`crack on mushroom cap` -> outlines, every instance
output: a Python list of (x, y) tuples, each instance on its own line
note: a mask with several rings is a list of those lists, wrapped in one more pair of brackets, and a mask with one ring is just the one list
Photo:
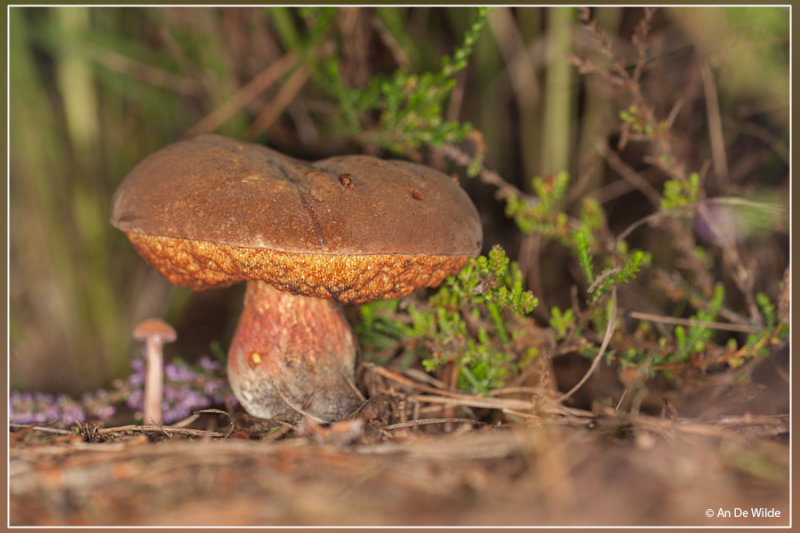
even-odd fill
[(125, 233), (142, 257), (172, 283), (196, 290), (203, 290), (223, 287), (239, 281), (262, 280), (278, 288), (297, 294), (328, 299), (342, 304), (366, 302), (403, 296), (420, 287), (436, 287), (448, 276), (459, 272), (468, 260), (467, 256), (374, 254), (339, 255), (331, 254), (289, 253), (260, 248), (247, 248), (203, 241), (156, 236), (130, 232)]

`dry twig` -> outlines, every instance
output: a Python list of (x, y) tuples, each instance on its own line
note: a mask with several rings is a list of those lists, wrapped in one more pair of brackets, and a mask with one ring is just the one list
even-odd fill
[(557, 400), (562, 402), (570, 397), (586, 383), (596, 369), (607, 348), (616, 326), (617, 312), (617, 297), (616, 286), (611, 287), (612, 308), (609, 314), (609, 322), (600, 348), (594, 358), (590, 367), (580, 381)]
[(464, 423), (474, 425), (482, 425), (483, 423), (476, 420), (465, 418), (437, 418), (433, 419), (419, 419), (411, 421), (385, 425), (382, 429), (387, 430), (421, 426), (424, 425), (437, 424), (454, 423)]
[(97, 433), (106, 436), (112, 436), (120, 434), (150, 432), (162, 433), (170, 438), (173, 435), (181, 435), (203, 437), (225, 438), (231, 433), (224, 433), (212, 431), (187, 428), (177, 428), (168, 426), (147, 424), (141, 425), (126, 425), (108, 428), (98, 428)]
[(329, 422), (312, 414), (304, 410), (292, 402), (279, 387), (277, 387), (273, 381), (269, 383), (278, 394), (281, 398), (291, 409), (307, 418), (311, 419), (318, 423), (323, 424)]
[(719, 330), (732, 331), (747, 333), (755, 333), (760, 330), (756, 327), (743, 324), (732, 324), (716, 322), (712, 322), (690, 319), (684, 319), (676, 317), (672, 317), (657, 315), (635, 311), (630, 311), (629, 316), (636, 319), (641, 320), (657, 322), (680, 325), (692, 327), (700, 327)]
[(239, 111), (277, 81), (297, 64), (298, 58), (298, 52), (292, 51), (270, 64), (236, 92), (233, 97), (206, 116), (187, 131), (187, 136), (192, 136), (213, 131), (220, 127), (232, 116)]
[(288, 79), (268, 105), (257, 115), (247, 132), (246, 137), (249, 139), (254, 139), (261, 134), (270, 128), (292, 101), (308, 80), (311, 74), (311, 70), (308, 65), (304, 64), (298, 67)]
[(86, 49), (90, 57), (107, 68), (139, 80), (147, 84), (163, 88), (178, 94), (186, 96), (197, 96), (203, 93), (203, 87), (198, 81), (189, 77), (182, 76), (127, 57), (108, 49), (91, 44), (87, 44)]

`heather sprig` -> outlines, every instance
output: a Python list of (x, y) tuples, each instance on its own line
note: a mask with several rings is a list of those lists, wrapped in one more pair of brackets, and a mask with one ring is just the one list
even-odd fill
[[(62, 423), (69, 426), (78, 421), (83, 421), (87, 419), (87, 414), (84, 406), (78, 401), (64, 394), (59, 395), (37, 392), (31, 392), (11, 391), (9, 405), (9, 422), (23, 424), (51, 424)], [(113, 406), (110, 411), (101, 413), (110, 417), (113, 413)]]
[[(336, 57), (329, 57), (324, 68), (318, 73), (320, 85), (331, 90), (338, 103), (344, 131), (365, 144), (383, 147), (399, 153), (410, 154), (420, 147), (427, 145), (437, 147), (462, 140), (473, 130), (470, 124), (447, 120), (445, 116), (448, 100), (456, 83), (455, 75), (467, 66), (467, 61), (486, 22), (491, 7), (479, 7), (475, 19), (464, 35), (462, 43), (456, 48), (451, 56), (444, 56), (437, 71), (418, 74), (410, 72), (404, 68), (397, 69), (391, 76), (374, 75), (364, 88), (348, 88), (344, 86)], [(377, 115), (376, 121), (369, 118), (371, 114)]]
[[(616, 236), (608, 227), (604, 206), (584, 193), (579, 205), (570, 205), (570, 198), (578, 197), (566, 170), (532, 178), (529, 193), (518, 189), (483, 167), (477, 172), (483, 182), (498, 187), (497, 197), (506, 201), (505, 212), (524, 234), (535, 233), (565, 247), (572, 255), (582, 274), (586, 308), (581, 313), (579, 300), (574, 303), (575, 314), (553, 308), (550, 325), (558, 341), (588, 356), (596, 355), (600, 340), (605, 339), (616, 288), (642, 277), (641, 286), (654, 279), (673, 279), (667, 295), (683, 309), (688, 304), (696, 308), (691, 327), (678, 326), (662, 335), (652, 328), (639, 327), (635, 336), (619, 335), (606, 355), (607, 360), (617, 359), (622, 365), (647, 363), (651, 368), (671, 372), (680, 366), (701, 366), (710, 360), (730, 361), (732, 356), (712, 340), (723, 337), (716, 334), (714, 321), (719, 316), (739, 322), (740, 316), (725, 306), (724, 293), (714, 280), (709, 263), (713, 252), (696, 246), (690, 227), (681, 220), (694, 213), (698, 234), (722, 248), (723, 266), (743, 296), (750, 312), (750, 323), (765, 327), (750, 335), (742, 349), (733, 337), (728, 344), (738, 360), (759, 355), (770, 342), (780, 342), (786, 332), (775, 324), (775, 304), (764, 295), (754, 295), (748, 268), (732, 247), (738, 243), (735, 229), (743, 225), (741, 217), (734, 217), (720, 205), (751, 205), (745, 198), (709, 198), (700, 172), (685, 172), (685, 162), (678, 159), (672, 147), (672, 128), (679, 107), (677, 103), (667, 118), (658, 118), (655, 107), (647, 100), (640, 84), (640, 78), (648, 57), (647, 37), (654, 12), (647, 8), (633, 38), (636, 60), (631, 69), (594, 26), (586, 10), (581, 17), (592, 30), (601, 48), (612, 61), (608, 66), (575, 56), (570, 59), (582, 74), (597, 75), (628, 98), (631, 103), (619, 114), (620, 150), (629, 142), (637, 142), (650, 152), (642, 160), (660, 170), (666, 176), (661, 192), (633, 171), (628, 172), (613, 151), (604, 152), (611, 167), (637, 186), (658, 210), (633, 223)], [(648, 224), (656, 224), (671, 237), (667, 242), (653, 243), (652, 252), (630, 248), (627, 240), (631, 233)], [(469, 158), (453, 146), (444, 153), (459, 165), (466, 166)], [(680, 258), (664, 266), (666, 248)], [(763, 227), (776, 228), (777, 223), (760, 223)], [(481, 141), (475, 148), (480, 153), (484, 148)], [(700, 298), (687, 298), (696, 292)]]
[[(180, 359), (167, 363), (164, 368), (165, 379), (162, 403), (163, 422), (167, 424), (186, 418), (194, 411), (216, 405), (231, 405), (235, 401), (225, 378), (220, 376), (220, 363), (204, 355), (196, 364), (191, 365)], [(144, 391), (145, 363), (143, 357), (136, 357), (132, 362), (133, 373), (127, 380), (114, 382), (115, 389), (130, 391), (125, 403), (139, 415), (144, 406)]]
[(424, 303), (409, 305), (401, 310), (397, 300), (367, 304), (361, 307), (361, 322), (355, 326), (360, 342), (368, 357), (402, 348), (408, 348), (406, 354), (418, 357), (425, 370), (434, 373), (451, 364), (457, 369), (457, 388), (477, 394), (488, 394), (493, 389), (502, 387), (537, 354), (535, 343), (529, 337), (531, 324), (524, 319), (535, 307), (538, 302), (531, 292), (524, 289), (522, 276), (516, 263), (510, 261), (501, 247), (495, 245), (487, 255), (471, 259), (460, 273), (446, 279), (437, 293)]

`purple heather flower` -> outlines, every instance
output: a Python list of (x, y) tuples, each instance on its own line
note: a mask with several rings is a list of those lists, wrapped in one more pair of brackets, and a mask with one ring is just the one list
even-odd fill
[(163, 411), (164, 422), (174, 422), (179, 421), (186, 418), (191, 414), (191, 410), (187, 407), (183, 406), (175, 406), (177, 407), (168, 408)]
[(105, 421), (110, 419), (116, 412), (116, 409), (113, 405), (109, 404), (104, 406), (97, 406), (91, 411), (93, 416)]
[[(92, 393), (84, 393), (78, 401), (65, 395), (12, 391), (10, 395), (9, 418), (12, 422), (27, 424), (62, 422), (72, 424), (77, 420), (84, 421), (88, 416), (106, 421), (116, 413), (116, 402), (125, 402), (131, 409), (142, 411), (144, 401), (143, 388), (145, 373), (144, 357), (135, 357), (131, 362), (132, 371), (127, 379), (115, 379), (110, 390), (99, 390)], [(219, 375), (221, 364), (207, 356), (202, 356), (196, 364), (190, 365), (181, 362), (165, 364), (165, 382), (162, 406), (164, 423), (169, 424), (187, 417), (193, 411), (215, 405), (234, 406), (236, 402), (225, 377)]]
[(129, 377), (127, 382), (130, 387), (143, 387), (145, 379), (144, 374), (134, 373)]
[(84, 411), (80, 406), (76, 405), (70, 406), (64, 406), (62, 411), (60, 414), (60, 420), (66, 424), (71, 425), (77, 422), (85, 421), (87, 417)]
[(165, 376), (168, 381), (179, 382), (191, 382), (195, 377), (195, 373), (190, 369), (186, 367), (172, 363), (168, 363), (164, 368)]
[(218, 381), (209, 380), (204, 384), (203, 391), (207, 396), (213, 396), (223, 385)]
[(107, 391), (100, 389), (95, 392), (94, 398), (97, 400), (102, 401), (107, 400), (109, 396)]
[(212, 374), (218, 371), (220, 367), (219, 361), (212, 360), (209, 356), (205, 355), (199, 359), (199, 364), (207, 373)]
[(131, 408), (141, 410), (143, 407), (144, 397), (144, 393), (142, 389), (135, 389), (131, 391), (131, 392), (126, 401), (127, 405)]
[(79, 403), (65, 395), (56, 396), (45, 393), (23, 393), (12, 391), (9, 404), (9, 418), (10, 422), (25, 424), (62, 422), (69, 424), (86, 419), (85, 411)]

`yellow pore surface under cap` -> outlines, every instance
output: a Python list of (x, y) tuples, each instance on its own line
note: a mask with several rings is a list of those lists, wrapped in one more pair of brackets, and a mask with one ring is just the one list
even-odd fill
[(323, 298), (340, 303), (360, 303), (403, 296), (418, 288), (438, 286), (446, 277), (460, 271), (469, 259), (465, 256), (371, 254), (351, 255), (289, 253), (260, 248), (247, 248), (203, 241), (157, 236), (128, 232), (127, 236), (142, 257), (172, 283), (196, 290), (202, 290), (223, 287), (239, 281), (262, 280), (280, 289), (298, 294)]

